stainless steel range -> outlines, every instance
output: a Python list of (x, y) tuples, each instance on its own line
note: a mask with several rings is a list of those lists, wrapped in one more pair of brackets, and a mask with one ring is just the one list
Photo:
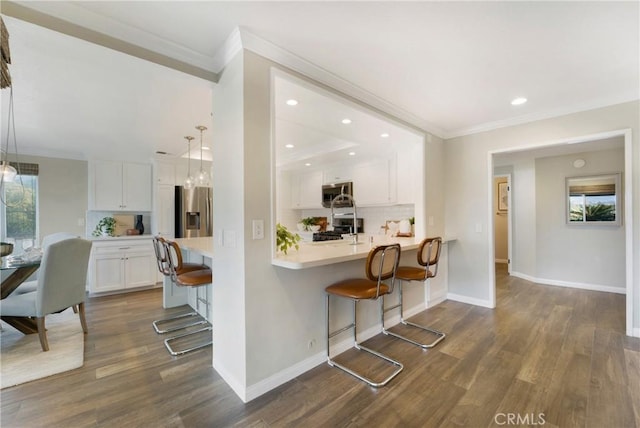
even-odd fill
[(323, 232), (317, 232), (313, 234), (313, 238), (312, 239), (314, 242), (319, 241), (323, 241), (338, 240), (342, 239), (342, 233), (344, 232), (336, 231), (325, 231)]

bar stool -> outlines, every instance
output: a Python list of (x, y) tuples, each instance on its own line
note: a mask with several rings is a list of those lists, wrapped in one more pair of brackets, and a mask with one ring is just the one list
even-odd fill
[[(208, 323), (197, 312), (193, 311), (188, 313), (164, 319), (154, 321), (152, 324), (156, 333), (161, 334), (177, 331), (185, 328)], [(170, 277), (171, 273), (168, 264), (168, 254), (164, 246), (166, 240), (159, 236), (154, 236), (153, 243), (155, 253), (159, 272), (165, 276)], [(181, 252), (176, 255), (176, 270), (178, 274), (190, 272), (209, 268), (205, 265), (196, 263), (183, 263)], [(161, 325), (167, 324), (171, 325), (178, 320), (187, 318), (196, 318), (191, 322), (167, 328), (162, 328)]]
[[(392, 245), (378, 246), (370, 251), (367, 258), (365, 270), (366, 278), (360, 278), (348, 279), (338, 282), (326, 287), (327, 357), (327, 361), (330, 366), (336, 367), (377, 388), (385, 385), (403, 370), (403, 365), (387, 356), (363, 346), (357, 342), (357, 302), (364, 299), (376, 300), (393, 291), (395, 279), (401, 251), (399, 243)], [(354, 347), (359, 351), (364, 351), (388, 362), (397, 367), (392, 374), (382, 381), (377, 382), (333, 360), (330, 351), (330, 339), (349, 329), (353, 329)], [(352, 323), (333, 332), (330, 329), (330, 295), (353, 299), (353, 319)], [(380, 314), (383, 321), (384, 316), (383, 307), (383, 299), (380, 299)], [(390, 280), (390, 286), (382, 281)]]
[[(194, 287), (198, 287), (210, 284), (212, 283), (212, 273), (211, 269), (203, 265), (203, 269), (180, 273), (178, 267), (182, 260), (181, 250), (176, 242), (166, 240), (163, 244), (165, 250), (167, 266), (172, 280), (177, 286)], [(188, 340), (186, 338), (208, 331), (212, 331), (212, 326), (207, 327), (194, 331), (169, 338), (164, 341), (166, 347), (172, 356), (176, 356), (208, 346), (212, 344), (211, 335), (203, 342), (196, 343), (188, 348), (180, 350), (175, 350), (171, 344), (178, 340)], [(205, 299), (206, 307), (208, 312), (208, 303)], [(198, 295), (197, 300), (199, 303), (201, 300)]]
[(393, 306), (384, 309), (384, 313), (399, 307), (401, 323), (404, 325), (414, 327), (434, 334), (438, 337), (430, 343), (422, 343), (385, 329), (383, 315), (383, 333), (389, 335), (405, 340), (424, 349), (432, 348), (446, 337), (445, 333), (420, 325), (405, 320), (403, 313), (403, 300), (402, 289), (403, 281), (419, 281), (423, 282), (430, 278), (434, 278), (437, 274), (442, 242), (441, 237), (427, 238), (422, 241), (417, 252), (418, 264), (423, 267), (403, 266), (399, 266), (397, 270), (396, 277), (399, 281), (399, 303)]

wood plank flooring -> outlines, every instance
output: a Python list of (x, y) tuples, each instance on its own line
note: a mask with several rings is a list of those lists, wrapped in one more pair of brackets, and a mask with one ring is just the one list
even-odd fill
[(212, 349), (202, 350), (172, 359), (151, 327), (151, 321), (186, 310), (182, 308), (167, 310), (161, 308), (161, 289), (87, 300), (89, 332), (85, 342), (85, 365), (79, 369), (1, 391), (0, 425), (4, 427), (414, 427), (478, 427), (521, 426), (619, 428), (640, 427), (640, 340), (624, 336), (625, 297), (621, 295), (538, 285), (509, 276), (498, 267), (497, 308), (493, 310), (447, 301), (411, 319), (446, 332), (448, 337), (434, 349), (425, 351), (392, 337), (377, 335), (366, 344), (403, 362), (406, 369), (386, 387), (376, 390), (339, 370), (323, 364), (250, 403), (242, 403), (211, 366)]

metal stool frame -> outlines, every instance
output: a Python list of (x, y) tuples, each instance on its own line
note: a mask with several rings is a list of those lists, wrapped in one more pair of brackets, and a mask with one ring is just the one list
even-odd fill
[[(353, 299), (353, 322), (346, 326), (332, 332), (330, 329), (330, 299), (331, 293), (326, 292), (326, 312), (327, 334), (326, 338), (327, 354), (327, 362), (330, 366), (338, 368), (376, 388), (384, 386), (399, 374), (404, 368), (403, 364), (381, 353), (366, 347), (360, 344), (357, 339), (357, 304), (360, 299)], [(397, 367), (390, 375), (381, 381), (377, 382), (356, 371), (337, 362), (331, 358), (330, 345), (330, 339), (350, 329), (353, 330), (354, 347), (359, 351), (363, 351), (375, 356), (388, 362)], [(395, 275), (400, 256), (400, 247), (398, 243), (393, 245), (383, 246), (375, 248), (369, 253), (367, 260), (367, 275), (370, 280), (373, 280), (371, 269), (372, 261), (376, 257), (377, 253), (381, 253), (379, 267), (376, 277), (377, 283), (376, 295), (366, 300), (376, 300), (384, 295), (380, 293), (380, 287), (383, 280), (391, 279), (390, 293), (394, 289)], [(395, 251), (395, 257), (392, 272), (387, 275), (383, 270), (385, 265), (384, 261), (387, 251)], [(382, 320), (384, 318), (382, 298), (380, 308)], [(348, 298), (343, 296), (337, 296), (339, 297)]]
[[(153, 321), (152, 323), (153, 327), (157, 334), (162, 334), (181, 330), (190, 327), (208, 323), (195, 311), (194, 311), (172, 317)], [(164, 245), (166, 241), (162, 236), (153, 236), (153, 245), (159, 272), (165, 276), (170, 277), (170, 273), (167, 260), (168, 255), (167, 254)], [(171, 328), (161, 328), (161, 324), (168, 323), (187, 317), (198, 317), (199, 319), (191, 323), (186, 324)]]
[[(382, 319), (383, 333), (406, 341), (424, 349), (432, 348), (445, 339), (446, 334), (440, 331), (405, 320), (403, 310), (403, 298), (402, 289), (403, 281), (411, 282), (412, 279), (396, 276), (399, 281), (398, 287), (399, 295), (399, 303), (384, 309), (384, 296), (383, 299), (383, 315)], [(439, 258), (442, 244), (442, 240), (439, 236), (435, 238), (428, 238), (422, 241), (418, 251), (418, 263), (424, 267), (425, 271), (423, 282), (437, 275)], [(418, 342), (407, 337), (386, 329), (384, 326), (384, 313), (388, 312), (397, 308), (400, 308), (400, 320), (403, 325), (413, 327), (436, 335), (437, 337), (434, 341), (427, 343)], [(432, 258), (432, 253), (434, 242), (437, 242), (437, 250)], [(427, 258), (423, 257), (425, 246), (427, 250)], [(429, 266), (434, 267), (433, 273), (429, 270)]]

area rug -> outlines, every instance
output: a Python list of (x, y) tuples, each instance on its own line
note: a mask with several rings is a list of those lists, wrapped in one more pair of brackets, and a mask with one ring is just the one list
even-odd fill
[(69, 308), (61, 313), (46, 316), (46, 322), (49, 351), (43, 353), (39, 339), (38, 334), (24, 335), (4, 322), (0, 334), (0, 388), (4, 388), (46, 377), (77, 368), (82, 366), (84, 361), (84, 336), (78, 315)]

